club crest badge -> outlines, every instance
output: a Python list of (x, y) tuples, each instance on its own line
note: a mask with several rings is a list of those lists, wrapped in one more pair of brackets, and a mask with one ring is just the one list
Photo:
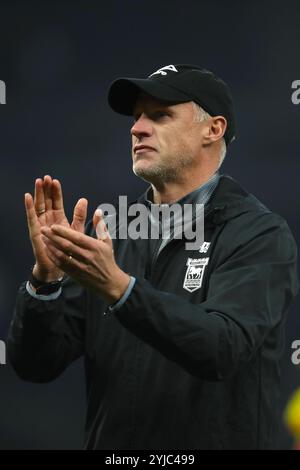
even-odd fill
[(187, 260), (187, 268), (183, 285), (183, 288), (190, 292), (193, 292), (201, 287), (205, 268), (208, 263), (209, 258), (201, 258), (197, 259), (189, 258)]

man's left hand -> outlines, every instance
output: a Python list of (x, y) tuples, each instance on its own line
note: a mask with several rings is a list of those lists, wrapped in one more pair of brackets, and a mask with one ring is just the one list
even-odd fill
[(97, 235), (97, 239), (71, 229), (67, 227), (61, 226), (55, 224), (50, 227), (43, 227), (41, 230), (47, 251), (47, 255), (55, 265), (71, 277), (81, 285), (99, 293), (107, 303), (113, 304), (120, 299), (128, 287), (130, 280), (130, 276), (120, 269), (115, 260), (113, 252), (113, 245), (103, 218), (101, 211), (96, 210), (93, 218), (93, 222)]

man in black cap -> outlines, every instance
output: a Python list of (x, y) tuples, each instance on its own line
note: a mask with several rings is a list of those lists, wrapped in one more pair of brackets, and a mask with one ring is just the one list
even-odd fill
[[(26, 380), (42, 382), (54, 379), (76, 358), (85, 355), (88, 404), (85, 445), (89, 449), (274, 449), (279, 415), (280, 359), (284, 342), (284, 322), (289, 304), (298, 291), (295, 242), (285, 221), (269, 210), (231, 178), (218, 172), (227, 145), (235, 138), (235, 122), (231, 95), (226, 84), (209, 71), (190, 65), (169, 65), (159, 69), (145, 79), (117, 79), (109, 90), (109, 103), (116, 112), (135, 116), (131, 131), (133, 171), (151, 185), (138, 201), (147, 211), (152, 226), (158, 227), (159, 238), (134, 239), (120, 236), (123, 221), (119, 220), (114, 241), (108, 236), (102, 213), (96, 212), (84, 231), (87, 201), (81, 198), (74, 208), (74, 217), (70, 227), (64, 213), (60, 183), (49, 176), (36, 180), (34, 200), (29, 193), (25, 197), (29, 230), (36, 261), (29, 280), (21, 286), (9, 335), (8, 350), (11, 361), (19, 375)], [(165, 224), (158, 218), (152, 217), (154, 209), (168, 207), (174, 203), (183, 208), (204, 205), (204, 239), (188, 249), (186, 231), (180, 230), (181, 238), (177, 236), (178, 218), (170, 215), (172, 228), (168, 238), (164, 237)], [(199, 214), (191, 212), (190, 224), (196, 226)], [(129, 206), (129, 219), (134, 222), (137, 218)]]

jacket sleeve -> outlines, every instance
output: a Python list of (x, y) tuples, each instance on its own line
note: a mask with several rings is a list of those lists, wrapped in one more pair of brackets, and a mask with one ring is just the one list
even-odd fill
[(32, 297), (26, 290), (25, 283), (21, 285), (17, 298), (13, 319), (10, 326), (7, 343), (8, 357), (16, 372), (22, 379), (34, 382), (46, 382), (54, 379), (74, 360), (84, 353), (85, 323), (84, 313), (86, 309), (86, 291), (68, 277), (63, 283), (62, 294), (55, 300), (38, 300)]
[[(266, 215), (262, 217), (256, 217), (249, 226), (249, 216), (237, 223), (233, 221), (221, 238), (223, 257), (210, 275), (207, 300), (199, 304), (190, 303), (179, 295), (161, 291), (155, 288), (146, 280), (138, 279), (130, 295), (125, 303), (115, 314), (123, 326), (171, 360), (177, 363), (190, 373), (207, 380), (222, 380), (232, 375), (243, 362), (248, 362), (263, 344), (266, 337), (277, 327), (281, 328), (289, 304), (298, 291), (297, 264), (297, 252), (295, 242), (285, 221), (279, 217)], [(280, 350), (280, 344), (274, 347)]]

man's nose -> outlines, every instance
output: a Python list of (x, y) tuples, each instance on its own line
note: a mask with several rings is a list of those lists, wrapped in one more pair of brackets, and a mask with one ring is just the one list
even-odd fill
[(151, 122), (148, 117), (144, 114), (141, 114), (134, 124), (131, 129), (131, 135), (137, 137), (135, 138), (140, 138), (144, 136), (150, 136), (152, 133), (152, 126)]

